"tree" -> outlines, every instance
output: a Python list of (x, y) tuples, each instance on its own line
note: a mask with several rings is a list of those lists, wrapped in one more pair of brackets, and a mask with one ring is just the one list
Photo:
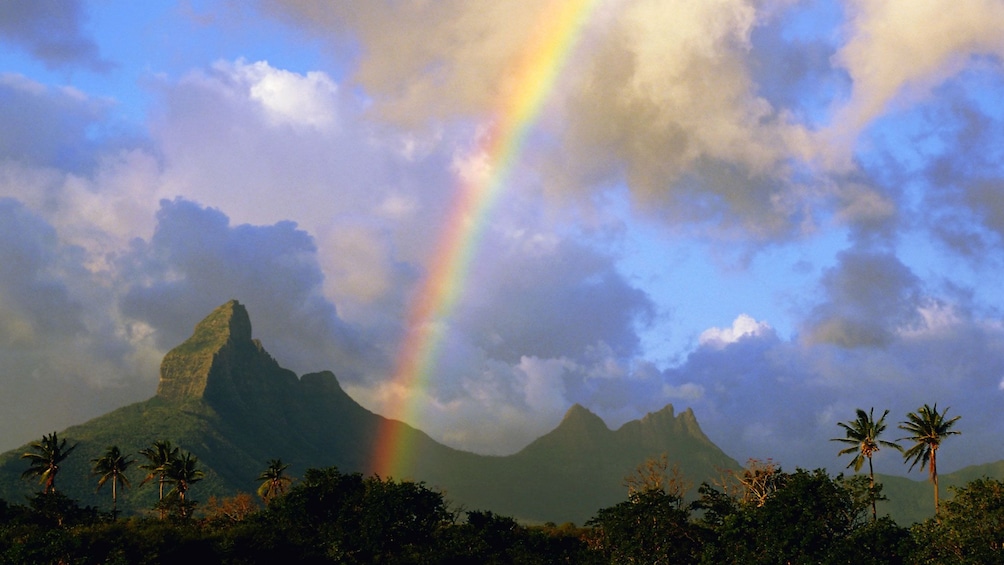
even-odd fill
[(127, 456), (122, 455), (118, 446), (109, 446), (101, 457), (92, 459), (93, 467), (93, 474), (99, 475), (97, 490), (99, 490), (106, 482), (111, 481), (113, 502), (112, 511), (114, 517), (117, 511), (117, 484), (122, 484), (123, 488), (131, 487), (130, 481), (124, 472), (135, 462)]
[(914, 412), (907, 413), (907, 421), (901, 423), (898, 427), (911, 435), (900, 439), (913, 441), (914, 445), (903, 453), (905, 461), (911, 461), (910, 472), (919, 462), (922, 466), (929, 465), (930, 478), (933, 484), (935, 509), (936, 517), (939, 510), (939, 495), (937, 469), (937, 452), (942, 441), (950, 435), (957, 435), (962, 432), (951, 429), (955, 423), (962, 416), (946, 419), (947, 409), (943, 413), (939, 413), (936, 404), (932, 407), (926, 404)]
[(284, 494), (286, 487), (293, 479), (284, 473), (290, 464), (284, 464), (281, 459), (272, 459), (268, 461), (268, 467), (257, 478), (257, 480), (263, 481), (257, 490), (257, 494), (262, 498), (263, 502), (267, 505), (272, 498)]
[(662, 453), (659, 459), (650, 457), (643, 463), (636, 467), (635, 471), (624, 478), (623, 484), (627, 487), (629, 497), (635, 494), (651, 491), (658, 491), (672, 495), (681, 505), (693, 483), (685, 479), (677, 464), (670, 466), (667, 453)]
[(168, 495), (176, 494), (183, 504), (189, 489), (194, 483), (201, 481), (204, 477), (204, 472), (198, 468), (198, 458), (189, 452), (184, 452), (183, 454), (173, 459), (169, 465), (166, 472), (166, 480), (174, 485)]
[(256, 513), (260, 509), (250, 493), (239, 492), (231, 497), (219, 498), (211, 495), (203, 511), (209, 521), (219, 524), (230, 525), (240, 523)]
[(741, 485), (741, 499), (743, 503), (755, 503), (757, 507), (765, 505), (766, 500), (778, 489), (779, 481), (783, 475), (781, 470), (771, 458), (763, 461), (754, 458), (750, 458), (741, 474), (732, 473), (733, 478)]
[[(902, 563), (899, 544), (908, 534), (887, 517), (873, 521), (868, 518), (868, 503), (854, 494), (853, 486), (841, 476), (832, 479), (823, 468), (810, 471), (799, 469), (794, 473), (785, 473), (778, 469), (773, 472), (772, 487), (764, 498), (752, 497), (746, 500), (729, 496), (706, 484), (701, 487), (701, 498), (695, 506), (706, 511), (701, 523), (710, 528), (714, 537), (703, 545), (701, 563), (815, 564), (820, 563)], [(855, 479), (865, 480), (862, 475)]]
[(867, 413), (862, 409), (857, 409), (857, 419), (849, 423), (839, 422), (838, 425), (845, 430), (845, 438), (834, 438), (830, 441), (842, 442), (850, 446), (838, 452), (838, 456), (850, 454), (856, 454), (847, 467), (853, 467), (855, 472), (859, 472), (866, 459), (869, 466), (870, 487), (872, 492), (871, 503), (873, 521), (877, 519), (874, 472), (872, 461), (873, 454), (880, 450), (880, 446), (890, 447), (902, 452), (902, 447), (896, 443), (878, 439), (882, 432), (886, 429), (885, 418), (890, 410), (885, 410), (877, 422), (874, 418), (874, 407)]
[(586, 522), (586, 526), (594, 528), (588, 542), (590, 548), (602, 554), (607, 561), (612, 564), (631, 563), (669, 564), (676, 563), (696, 563), (701, 552), (703, 541), (701, 529), (689, 520), (689, 510), (683, 507), (681, 498), (660, 489), (649, 489), (630, 494), (628, 500), (611, 507), (600, 509), (595, 517)]
[(141, 483), (141, 486), (154, 478), (158, 479), (160, 489), (159, 500), (163, 500), (164, 496), (164, 487), (166, 480), (167, 470), (178, 456), (179, 449), (176, 447), (172, 447), (171, 442), (167, 440), (160, 440), (154, 442), (151, 446), (138, 452), (149, 461), (139, 467), (148, 471), (148, 473)]
[(294, 562), (381, 563), (415, 563), (442, 562), (441, 556), (434, 557), (438, 533), (450, 524), (451, 515), (447, 510), (442, 494), (426, 487), (423, 483), (399, 482), (374, 476), (364, 478), (360, 473), (343, 474), (336, 468), (307, 469), (302, 477), (285, 495), (272, 501), (260, 518), (274, 527), (265, 535), (274, 536), (283, 549), (281, 554), (261, 554), (262, 563), (269, 559)]
[(44, 483), (43, 494), (55, 493), (55, 478), (59, 470), (59, 466), (76, 447), (76, 444), (66, 449), (66, 440), (58, 441), (57, 432), (42, 436), (42, 440), (30, 444), (31, 450), (21, 455), (21, 459), (29, 459), (29, 468), (22, 473), (22, 479), (38, 477), (40, 483)]
[(946, 501), (942, 514), (936, 519), (930, 519), (913, 527), (913, 533), (918, 542), (912, 557), (916, 563), (953, 563), (966, 564), (1001, 563), (1004, 559), (1004, 482), (986, 477), (971, 481), (961, 488), (950, 487), (955, 493), (951, 499)]
[(187, 494), (192, 485), (204, 479), (204, 472), (198, 468), (198, 458), (188, 452), (181, 452), (181, 455), (175, 455), (164, 468), (162, 478), (163, 483), (170, 484), (172, 488), (153, 507), (160, 512), (161, 519), (168, 517), (184, 520), (190, 518), (195, 506), (194, 502), (187, 500)]

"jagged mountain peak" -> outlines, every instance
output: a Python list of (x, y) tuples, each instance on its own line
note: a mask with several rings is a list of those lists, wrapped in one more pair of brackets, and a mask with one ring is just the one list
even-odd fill
[(563, 429), (570, 430), (593, 431), (608, 432), (609, 429), (604, 421), (597, 415), (577, 402), (565, 414), (555, 431)]
[(702, 431), (692, 410), (688, 408), (677, 415), (672, 404), (668, 404), (663, 408), (657, 411), (648, 413), (639, 420), (629, 421), (615, 432), (623, 439), (632, 438), (653, 445), (663, 444), (668, 441), (678, 441), (685, 438), (689, 440), (709, 444), (713, 444)]
[(677, 421), (673, 404), (668, 404), (660, 410), (654, 412), (650, 412), (641, 418), (641, 423), (646, 426), (659, 427), (665, 426), (668, 423)]
[(231, 300), (217, 308), (195, 326), (192, 336), (176, 349), (182, 348), (193, 351), (197, 350), (218, 348), (223, 346), (226, 342), (248, 342), (252, 340), (252, 328), (250, 318), (246, 308), (237, 300)]
[(216, 309), (196, 325), (190, 338), (167, 353), (162, 362), (157, 393), (160, 397), (174, 401), (196, 398), (229, 403), (238, 402), (257, 404), (264, 400), (264, 393), (282, 393), (282, 388), (296, 381), (296, 375), (282, 368), (264, 349), (259, 341), (253, 339), (250, 317), (245, 307), (236, 300), (230, 300)]

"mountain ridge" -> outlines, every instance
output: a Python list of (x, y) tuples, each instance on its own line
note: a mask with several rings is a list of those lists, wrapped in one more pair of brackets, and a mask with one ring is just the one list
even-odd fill
[[(81, 443), (58, 477), (60, 485), (87, 504), (108, 505), (104, 497), (96, 495), (87, 464), (109, 445), (116, 444), (126, 453), (136, 454), (154, 441), (166, 439), (199, 457), (207, 477), (192, 490), (195, 497), (226, 496), (256, 488), (255, 479), (270, 458), (282, 458), (295, 476), (309, 467), (338, 466), (343, 472), (373, 473), (372, 453), (380, 426), (392, 426), (421, 455), (403, 479), (419, 480), (444, 491), (450, 501), (468, 508), (485, 509), (527, 521), (584, 522), (599, 509), (623, 501), (627, 492), (622, 480), (648, 458), (659, 458), (664, 452), (695, 484), (716, 478), (722, 469), (739, 469), (738, 463), (723, 452), (701, 431), (692, 409), (676, 414), (672, 404), (612, 431), (601, 418), (580, 404), (571, 406), (560, 424), (513, 455), (487, 456), (458, 450), (435, 441), (425, 432), (367, 410), (348, 396), (331, 370), (298, 376), (280, 365), (254, 337), (249, 313), (241, 303), (234, 299), (218, 307), (196, 325), (190, 337), (167, 353), (161, 364), (157, 394), (149, 400), (126, 406), (61, 432), (60, 436)], [(0, 455), (0, 497), (13, 501), (34, 490), (35, 485), (19, 480), (25, 447)], [(132, 488), (119, 499), (120, 508), (139, 512), (152, 506), (155, 488)]]

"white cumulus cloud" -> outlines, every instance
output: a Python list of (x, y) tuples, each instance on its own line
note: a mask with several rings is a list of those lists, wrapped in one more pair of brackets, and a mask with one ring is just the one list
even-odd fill
[(700, 345), (721, 348), (738, 341), (746, 336), (760, 336), (773, 330), (767, 322), (757, 320), (746, 314), (740, 314), (733, 322), (732, 326), (725, 328), (710, 328), (701, 333), (698, 340)]

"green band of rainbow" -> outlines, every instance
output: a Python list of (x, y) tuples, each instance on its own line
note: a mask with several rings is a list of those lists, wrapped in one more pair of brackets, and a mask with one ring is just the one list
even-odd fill
[[(485, 179), (460, 184), (458, 194), (439, 240), (428, 274), (410, 308), (404, 340), (399, 352), (391, 385), (405, 394), (392, 394), (393, 406), (387, 406), (386, 415), (394, 420), (415, 421), (419, 398), (410, 392), (424, 388), (436, 361), (441, 338), (437, 322), (448, 317), (462, 292), (481, 236), (488, 222), (488, 216), (519, 158), (526, 139), (591, 15), (602, 0), (554, 0), (546, 6), (530, 41), (512, 66), (513, 88), (496, 110), (496, 118), (480, 150), (488, 157), (491, 174)], [(407, 476), (414, 454), (401, 432), (402, 427), (389, 420), (379, 430), (374, 451), (372, 470), (382, 476)]]

